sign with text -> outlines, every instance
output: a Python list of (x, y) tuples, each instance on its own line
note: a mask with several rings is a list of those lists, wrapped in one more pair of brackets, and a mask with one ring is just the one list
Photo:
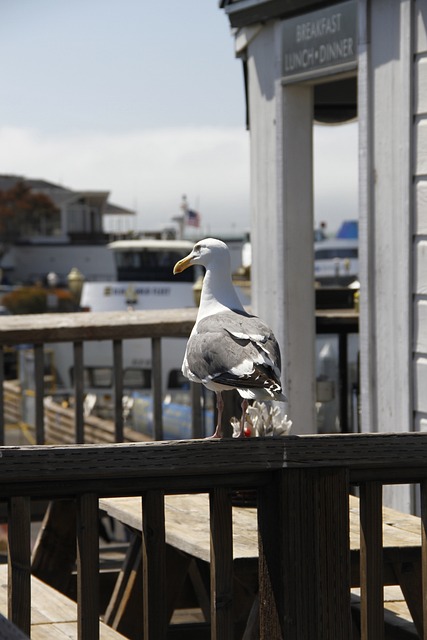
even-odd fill
[(303, 79), (310, 79), (325, 75), (330, 72), (345, 71), (357, 68), (357, 0), (345, 2), (283, 21), (282, 42), (282, 75), (285, 82), (292, 82)]

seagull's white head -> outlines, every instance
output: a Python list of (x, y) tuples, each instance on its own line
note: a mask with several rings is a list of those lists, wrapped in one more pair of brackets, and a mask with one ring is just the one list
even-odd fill
[(214, 262), (229, 265), (230, 263), (230, 256), (228, 247), (225, 243), (217, 239), (211, 238), (207, 238), (196, 243), (190, 254), (175, 264), (173, 271), (174, 274), (180, 273), (189, 267), (195, 265), (201, 265), (206, 268)]

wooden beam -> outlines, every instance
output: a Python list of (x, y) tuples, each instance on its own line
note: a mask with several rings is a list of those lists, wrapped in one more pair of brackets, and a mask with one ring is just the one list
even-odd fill
[(31, 340), (32, 344), (67, 341), (92, 340), (115, 340), (118, 336), (122, 339), (161, 337), (165, 336), (174, 337), (188, 337), (193, 327), (198, 309), (167, 310), (112, 312), (102, 312), (59, 314), (32, 314), (30, 318), (26, 315), (3, 316), (0, 328), (0, 345), (11, 345), (25, 343), (28, 339), (30, 330), (32, 336)]
[(153, 398), (153, 409), (154, 439), (157, 440), (163, 440), (163, 417), (162, 406), (163, 398), (162, 375), (162, 364), (161, 343), (161, 339), (157, 337), (151, 339), (152, 359), (152, 363), (151, 382)]
[(82, 495), (77, 502), (77, 588), (78, 610), (78, 640), (99, 640), (99, 540), (98, 509), (98, 497), (94, 494), (88, 493)]
[(124, 438), (123, 402), (123, 344), (122, 340), (113, 340), (113, 367), (114, 389), (114, 409), (115, 431), (115, 442), (123, 442)]
[(142, 557), (143, 579), (143, 600), (144, 640), (166, 640), (168, 623), (167, 616), (166, 567), (165, 532), (164, 492), (160, 490), (145, 492), (142, 499)]
[(76, 500), (54, 500), (49, 503), (38, 535), (33, 549), (31, 570), (32, 574), (55, 589), (64, 594), (68, 594), (76, 559)]
[(363, 640), (382, 640), (384, 636), (383, 573), (382, 530), (382, 487), (380, 483), (371, 482), (364, 484), (360, 487), (360, 575), (361, 597), (361, 628)]
[(44, 394), (45, 390), (44, 385), (44, 352), (43, 345), (34, 345), (34, 372), (35, 394), (35, 422), (36, 440), (37, 444), (41, 445), (45, 444), (44, 421)]
[(75, 440), (76, 444), (81, 444), (85, 442), (84, 427), (83, 400), (84, 400), (84, 375), (83, 352), (83, 341), (76, 341), (73, 345), (74, 366), (73, 364), (74, 380), (75, 405), (74, 409), (75, 415)]
[(234, 639), (233, 624), (233, 559), (231, 495), (228, 488), (217, 488), (210, 493), (210, 536), (211, 544), (210, 548), (211, 596), (211, 640), (230, 640)]
[(283, 468), (347, 466), (352, 481), (375, 479), (389, 482), (418, 481), (427, 476), (427, 433), (390, 434), (353, 434), (296, 436), (216, 440), (212, 439), (202, 440), (151, 442), (108, 445), (68, 445), (5, 447), (0, 448), (2, 471), (0, 475), (0, 496), (7, 496), (23, 487), (32, 495), (45, 491), (44, 483), (49, 484), (52, 495), (72, 495), (75, 490), (81, 491), (81, 483), (110, 482), (114, 492), (114, 482), (120, 494), (121, 483), (126, 481), (133, 496), (132, 481), (142, 479), (155, 483), (157, 479), (173, 478), (189, 486), (206, 478), (206, 486), (218, 486), (227, 475), (241, 476), (245, 486), (256, 486), (262, 483), (256, 473), (263, 474), (267, 483), (269, 473)]
[(348, 476), (345, 469), (303, 470), (299, 468), (276, 473), (273, 482), (260, 490), (258, 515), (259, 519), (260, 625), (262, 632), (261, 639), (282, 638), (288, 640), (334, 638), (351, 638), (350, 593), (350, 555), (348, 547), (349, 530), (348, 513)]
[(4, 408), (5, 410), (4, 393), (4, 349), (0, 346), (0, 446), (4, 446), (5, 442), (5, 415)]
[(31, 624), (31, 592), (30, 581), (31, 573), (30, 550), (30, 527), (31, 523), (30, 502), (29, 497), (12, 497), (9, 501), (9, 508), (8, 545), (9, 549), (8, 560), (8, 618), (22, 631), (29, 636)]

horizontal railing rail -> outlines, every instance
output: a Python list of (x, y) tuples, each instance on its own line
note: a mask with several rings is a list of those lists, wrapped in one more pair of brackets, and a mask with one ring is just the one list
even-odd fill
[[(382, 557), (382, 485), (404, 482), (418, 483), (421, 491), (420, 545), (422, 576), (427, 575), (427, 433), (311, 436), (218, 441), (212, 440), (103, 445), (10, 447), (0, 447), (0, 500), (9, 503), (9, 618), (28, 634), (30, 627), (30, 550), (29, 541), (31, 501), (42, 498), (57, 499), (75, 499), (77, 503), (78, 640), (96, 640), (99, 636), (98, 609), (98, 500), (103, 497), (141, 496), (143, 509), (142, 537), (144, 565), (144, 639), (161, 640), (167, 638), (167, 615), (164, 588), (166, 583), (164, 498), (166, 494), (207, 492), (210, 496), (211, 564), (211, 639), (226, 640), (233, 638), (232, 606), (233, 602), (232, 514), (231, 489), (257, 488), (258, 496), (260, 638), (293, 640), (330, 638), (346, 640), (352, 636), (350, 590), (349, 493), (352, 485), (360, 484), (360, 548), (361, 640), (381, 640), (384, 636)], [(427, 621), (426, 581), (422, 585), (422, 612), (416, 623), (421, 637)]]
[[(188, 338), (196, 318), (196, 309), (166, 310), (26, 315), (14, 316), (4, 316), (0, 325), (0, 445), (5, 443), (5, 416), (4, 357), (6, 349), (22, 345), (32, 346), (34, 350), (35, 387), (34, 391), (35, 437), (37, 444), (45, 444), (44, 367), (44, 350), (49, 344), (67, 342), (73, 345), (74, 392), (74, 426), (76, 443), (85, 443), (84, 395), (84, 343), (90, 341), (111, 341), (112, 351), (115, 442), (124, 441), (123, 390), (123, 347), (126, 340), (143, 338), (151, 341), (154, 440), (163, 440), (162, 391), (162, 339), (167, 338)], [(347, 413), (347, 334), (358, 332), (358, 315), (352, 310), (331, 311), (317, 310), (316, 315), (316, 333), (339, 334), (339, 356), (341, 376), (341, 399), (343, 422)], [(204, 436), (202, 415), (201, 386), (191, 383), (192, 437), (196, 438)]]
[[(44, 395), (44, 347), (49, 344), (66, 342), (73, 344), (75, 443), (85, 443), (84, 396), (84, 343), (90, 341), (112, 341), (115, 442), (124, 441), (123, 394), (123, 341), (130, 339), (149, 339), (151, 343), (153, 415), (154, 436), (157, 441), (163, 439), (162, 402), (162, 338), (185, 338), (189, 336), (196, 317), (196, 309), (169, 310), (86, 313), (49, 314), (6, 316), (0, 325), (0, 445), (5, 443), (4, 394), (4, 348), (22, 345), (32, 346), (34, 350), (35, 388), (35, 439), (38, 444), (45, 444)], [(193, 437), (202, 437), (201, 389), (199, 385), (191, 384), (192, 428)]]

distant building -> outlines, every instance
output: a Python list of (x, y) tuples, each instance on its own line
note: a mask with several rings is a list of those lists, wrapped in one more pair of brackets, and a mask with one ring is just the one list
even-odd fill
[(100, 279), (114, 276), (114, 267), (111, 253), (105, 248), (109, 238), (103, 230), (103, 221), (107, 215), (134, 215), (133, 211), (113, 204), (108, 201), (109, 191), (77, 191), (40, 179), (31, 179), (13, 175), (0, 175), (0, 191), (9, 190), (20, 180), (33, 191), (47, 195), (59, 210), (58, 216), (50, 220), (48, 226), (43, 218), (35, 216), (27, 220), (19, 232), (19, 238), (4, 258), (1, 265), (11, 282), (28, 282), (45, 279), (48, 273), (54, 272), (63, 283), (72, 267), (77, 267), (88, 279)]

